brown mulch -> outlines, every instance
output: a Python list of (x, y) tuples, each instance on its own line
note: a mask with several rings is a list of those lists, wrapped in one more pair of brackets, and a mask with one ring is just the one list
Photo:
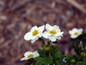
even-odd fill
[(71, 0), (0, 0), (0, 65), (24, 65), (24, 62), (20, 62), (20, 58), (22, 58), (24, 53), (25, 52), (29, 50), (33, 51), (39, 48), (41, 48), (40, 46), (41, 44), (37, 41), (36, 43), (32, 44), (29, 42), (25, 41), (23, 37), (25, 33), (29, 31), (30, 30), (32, 26), (39, 26), (48, 23), (52, 25), (56, 25), (60, 26), (61, 30), (64, 31), (64, 36), (60, 42), (60, 47), (61, 47), (60, 51), (66, 51), (63, 53), (73, 53), (73, 49), (72, 49), (68, 32), (71, 29), (75, 27), (79, 28), (83, 28), (85, 33), (86, 31), (86, 0), (77, 0), (79, 1)]

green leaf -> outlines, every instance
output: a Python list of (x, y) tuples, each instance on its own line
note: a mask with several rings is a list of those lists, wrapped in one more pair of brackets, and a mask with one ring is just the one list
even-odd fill
[(45, 59), (47, 63), (52, 63), (53, 61), (51, 58), (47, 57)]
[(86, 62), (81, 62), (81, 61), (76, 64), (78, 65), (86, 65)]
[(44, 64), (45, 65), (51, 64), (53, 61), (51, 58), (47, 57), (38, 57), (34, 59), (37, 61), (36, 65), (40, 65)]
[(59, 47), (57, 45), (56, 47), (52, 46), (51, 49), (50, 54), (51, 52), (52, 57), (56, 52), (58, 52)]
[(41, 57), (37, 57), (33, 59), (37, 60), (35, 61), (42, 60), (44, 59)]
[(40, 57), (36, 57), (35, 60), (37, 61), (36, 64), (37, 65), (42, 65), (43, 63), (44, 58)]
[(43, 63), (43, 61), (41, 60), (39, 61), (37, 61), (36, 65), (42, 65)]
[(86, 58), (83, 58), (83, 61), (86, 62)]
[(52, 56), (55, 58), (61, 58), (62, 57), (62, 53), (61, 52), (57, 52)]
[(46, 57), (45, 52), (45, 50), (42, 50), (38, 49), (38, 53), (40, 54), (40, 57)]

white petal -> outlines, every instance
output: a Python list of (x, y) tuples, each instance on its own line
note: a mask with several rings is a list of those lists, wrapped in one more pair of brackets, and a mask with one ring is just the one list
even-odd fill
[(30, 40), (31, 38), (31, 32), (29, 32), (25, 34), (24, 37), (25, 40)]
[(36, 51), (33, 53), (34, 55), (33, 59), (34, 58), (39, 56), (39, 53)]
[(78, 29), (77, 28), (73, 28), (72, 31), (78, 31)]
[(35, 27), (32, 27), (31, 32), (33, 32), (36, 28), (37, 30), (37, 26), (33, 26)]
[(70, 29), (71, 33), (69, 34), (75, 34), (73, 33), (78, 32), (78, 29), (77, 28), (73, 28), (71, 31)]
[(54, 25), (53, 28), (55, 30), (58, 32), (60, 32), (61, 31), (59, 27), (60, 26)]
[(26, 60), (26, 58), (24, 57), (20, 59), (21, 61)]
[(38, 34), (39, 39), (41, 37), (42, 37), (43, 32), (42, 34), (42, 32)]
[(38, 37), (37, 37), (33, 39), (32, 38), (31, 43), (34, 43), (37, 39), (38, 41)]
[(44, 24), (42, 27), (41, 25), (38, 29), (42, 32), (44, 31)]
[(31, 40), (33, 40), (39, 36), (37, 34), (36, 36), (32, 36)]
[(69, 33), (71, 36), (74, 35), (75, 32), (77, 32), (79, 31), (75, 28), (73, 28), (73, 29), (69, 31)]
[(56, 29), (58, 31), (60, 31), (59, 26), (55, 25), (53, 26), (55, 30)]
[(39, 35), (33, 36), (32, 35), (31, 42), (32, 43), (33, 43), (41, 37), (42, 37), (42, 33), (37, 34)]
[(69, 34), (72, 34), (72, 31), (70, 29)]
[(63, 33), (65, 32), (57, 32), (56, 36), (63, 36)]
[(53, 27), (51, 25), (47, 24), (46, 25), (46, 30), (48, 31), (52, 30)]
[(56, 41), (56, 37), (49, 37), (50, 40), (54, 42)]
[(76, 38), (79, 36), (77, 35), (78, 36), (71, 35), (71, 38), (75, 39)]
[(43, 37), (46, 38), (50, 37), (49, 36), (49, 33), (47, 31), (43, 33)]
[(79, 29), (79, 33), (82, 34), (83, 30), (84, 29)]
[(26, 57), (30, 54), (34, 54), (30, 51), (26, 52), (24, 54), (25, 58)]
[(57, 39), (60, 40), (61, 40), (61, 36), (58, 36)]

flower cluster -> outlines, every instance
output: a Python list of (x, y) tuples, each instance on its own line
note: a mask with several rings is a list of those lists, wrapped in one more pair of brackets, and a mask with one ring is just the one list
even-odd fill
[[(53, 65), (66, 65), (64, 64), (69, 65), (71, 65), (71, 63), (74, 64), (76, 62), (74, 57), (73, 56), (71, 57), (67, 55), (66, 56), (65, 58), (60, 52), (56, 52), (58, 51), (58, 47), (53, 47), (55, 46), (50, 45), (51, 42), (56, 44), (57, 42), (58, 44), (57, 40), (59, 40), (63, 37), (63, 33), (65, 33), (61, 31), (59, 27), (60, 26), (54, 25), (54, 26), (48, 24), (38, 27), (36, 26), (32, 27), (32, 28), (29, 33), (28, 31), (24, 36), (24, 39), (28, 41), (29, 40), (31, 40), (31, 43), (33, 43), (40, 38), (43, 44), (42, 43), (43, 50), (41, 50), (33, 52), (30, 51), (26, 52), (25, 53), (23, 58), (21, 58), (21, 62), (23, 60), (28, 60), (34, 58), (32, 59), (36, 58), (35, 61), (30, 61), (36, 63), (37, 60), (37, 65), (41, 65), (39, 63), (43, 64), (44, 65), (50, 65), (48, 64)], [(83, 29), (82, 28), (78, 29), (79, 28), (74, 28), (71, 30), (69, 30), (68, 34), (69, 33), (71, 38), (76, 40), (74, 41), (76, 42), (78, 37), (83, 33)], [(75, 49), (76, 51), (77, 49), (76, 53), (82, 56), (83, 54), (78, 53), (81, 52), (77, 50), (78, 46), (79, 42), (80, 43), (79, 39), (78, 42), (75, 44), (77, 45), (73, 44), (74, 46), (73, 46)], [(46, 38), (44, 39), (49, 39), (49, 41), (47, 42), (47, 46), (44, 41), (44, 40), (41, 39), (41, 37)], [(82, 38), (84, 37), (82, 35), (80, 39), (83, 38), (82, 42), (85, 41), (85, 43), (86, 43), (86, 37)], [(83, 47), (85, 50), (85, 45), (84, 47), (85, 44), (84, 43)], [(84, 54), (86, 54), (82, 49), (79, 50), (83, 51)], [(79, 58), (79, 60), (82, 60), (82, 58)], [(54, 61), (58, 59), (58, 62)], [(60, 59), (64, 59), (62, 61), (62, 63)], [(69, 62), (69, 64), (65, 64), (68, 62)], [(85, 55), (84, 56), (85, 58)]]
[[(62, 33), (59, 27), (59, 26), (56, 25), (52, 26), (48, 24), (46, 24), (46, 27), (45, 25), (38, 27), (37, 26), (31, 27), (33, 28), (29, 31), (31, 32), (27, 32), (24, 37), (25, 40), (31, 40), (32, 44), (33, 43), (40, 38), (43, 37), (50, 40), (54, 42), (58, 39), (58, 40), (61, 39), (62, 35), (63, 37), (63, 31)], [(46, 28), (46, 31), (44, 32), (43, 33), (44, 29), (45, 28)]]

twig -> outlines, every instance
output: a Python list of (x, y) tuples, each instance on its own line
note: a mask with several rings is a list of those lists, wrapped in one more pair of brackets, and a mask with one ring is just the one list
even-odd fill
[(86, 8), (85, 10), (86, 5), (83, 5), (78, 3), (74, 0), (67, 0), (68, 4), (69, 3), (81, 11), (86, 14)]

